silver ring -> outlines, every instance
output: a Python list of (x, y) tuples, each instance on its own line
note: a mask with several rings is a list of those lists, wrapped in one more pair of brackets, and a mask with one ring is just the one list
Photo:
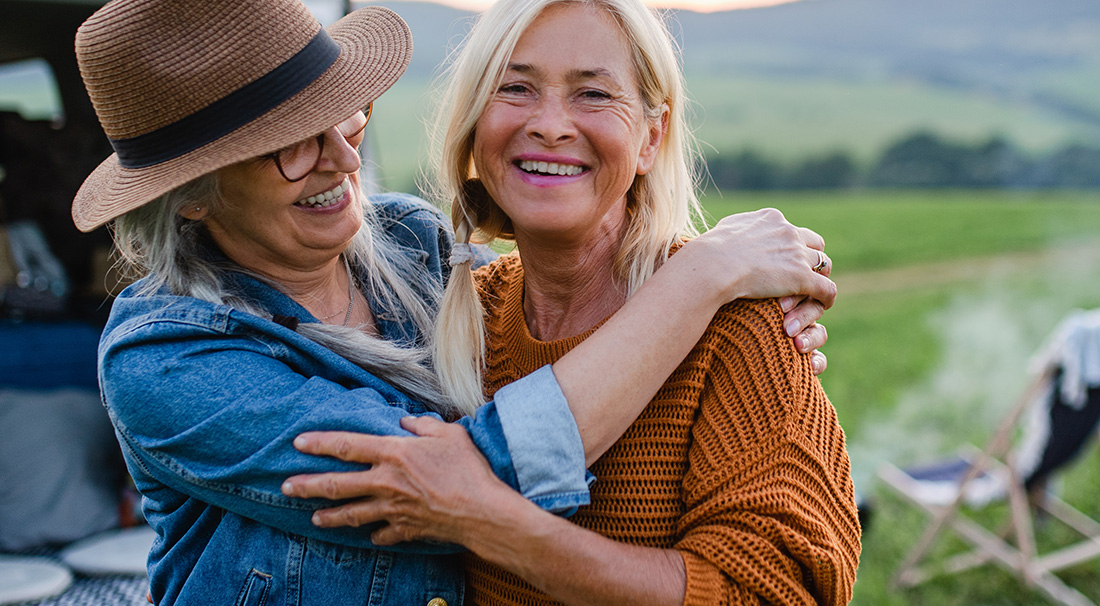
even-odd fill
[(818, 256), (818, 263), (812, 267), (812, 271), (819, 273), (828, 267), (828, 258), (822, 251), (818, 250), (817, 252)]

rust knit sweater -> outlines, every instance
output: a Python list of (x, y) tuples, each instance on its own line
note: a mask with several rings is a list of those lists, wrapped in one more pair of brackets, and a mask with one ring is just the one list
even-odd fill
[[(834, 410), (811, 371), (808, 357), (797, 353), (782, 330), (782, 314), (776, 301), (738, 301), (722, 308), (696, 346), (626, 433), (590, 470), (599, 478), (592, 488), (592, 502), (572, 518), (573, 523), (620, 541), (649, 547), (678, 549), (685, 561), (687, 581), (685, 603), (712, 606), (727, 604), (846, 604), (851, 597), (860, 548), (858, 523), (844, 438)], [(491, 392), (559, 358), (591, 333), (548, 343), (532, 339), (525, 323), (523, 309), (523, 270), (518, 258), (510, 255), (481, 270), (476, 277), (487, 312), (487, 393)], [(472, 556), (467, 556), (467, 604), (491, 606), (557, 604), (517, 576)]]

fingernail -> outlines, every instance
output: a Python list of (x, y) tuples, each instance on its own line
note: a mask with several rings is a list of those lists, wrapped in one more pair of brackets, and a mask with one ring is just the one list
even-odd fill
[(311, 517), (312, 523), (316, 526), (323, 526), (323, 522), (322, 517), (319, 513), (315, 512)]
[(792, 296), (787, 296), (780, 299), (781, 308), (785, 313), (789, 311), (794, 306), (794, 302), (795, 298)]
[(817, 356), (813, 356), (811, 360), (813, 371), (819, 375), (824, 369), (821, 360)]
[(805, 337), (801, 336), (797, 336), (795, 339), (796, 349), (800, 351), (804, 351), (807, 345), (807, 341)]
[(298, 435), (293, 441), (293, 445), (296, 449), (300, 450), (304, 450), (308, 445), (308, 441), (304, 436)]
[(294, 490), (294, 485), (290, 481), (286, 481), (281, 485), (281, 489), (284, 495), (293, 496)]
[(798, 321), (793, 319), (785, 322), (785, 329), (787, 336), (792, 337), (800, 332), (800, 327)]

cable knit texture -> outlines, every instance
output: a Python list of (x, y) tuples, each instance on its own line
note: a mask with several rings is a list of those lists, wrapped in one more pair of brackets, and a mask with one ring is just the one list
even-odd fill
[[(574, 523), (616, 540), (643, 546), (678, 549), (684, 559), (687, 577), (685, 605), (845, 604), (850, 600), (860, 551), (860, 534), (844, 437), (835, 412), (811, 370), (808, 356), (798, 354), (782, 329), (782, 313), (775, 300), (737, 301), (722, 308), (698, 343), (623, 437), (591, 467), (598, 480), (593, 487), (591, 504), (572, 517)], [(508, 256), (479, 271), (477, 278), (487, 315), (487, 392), (491, 394), (504, 385), (558, 359), (592, 333), (552, 342), (533, 340), (525, 324), (523, 309), (523, 272), (518, 257)], [(557, 604), (515, 575), (470, 555), (466, 557), (469, 604), (490, 606)]]

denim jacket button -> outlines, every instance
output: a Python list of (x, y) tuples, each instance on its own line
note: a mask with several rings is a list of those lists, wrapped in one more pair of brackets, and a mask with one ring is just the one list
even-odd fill
[(449, 606), (446, 600), (440, 597), (436, 597), (430, 600), (429, 600), (426, 606)]

